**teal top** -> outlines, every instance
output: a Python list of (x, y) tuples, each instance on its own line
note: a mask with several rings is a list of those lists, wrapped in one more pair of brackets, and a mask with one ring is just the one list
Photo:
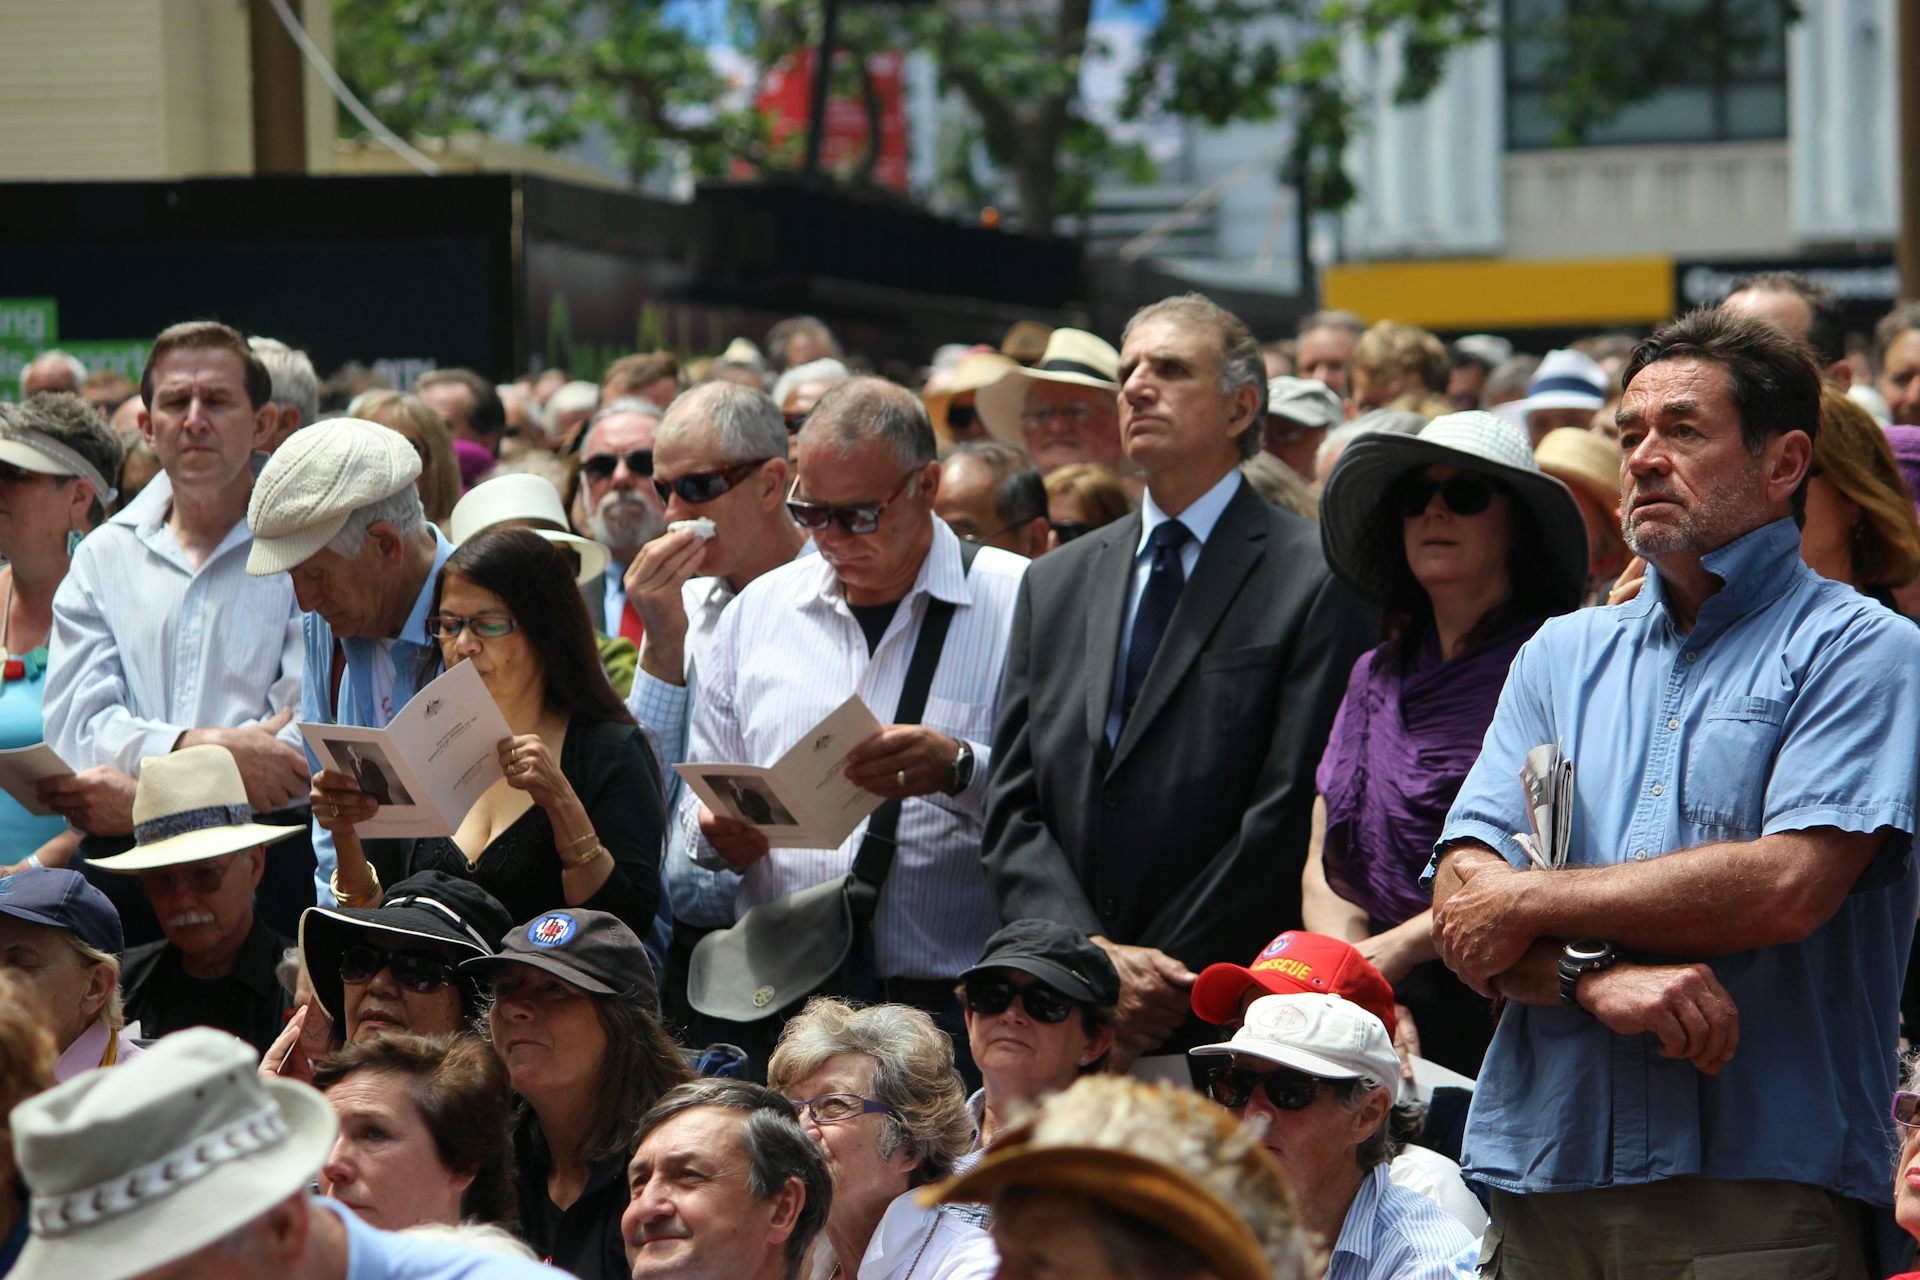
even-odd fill
[[(43, 742), (42, 709), (47, 653), (44, 646), (9, 660), (7, 666), (12, 668), (0, 689), (0, 749), (15, 749)], [(26, 857), (50, 839), (66, 830), (65, 820), (57, 816), (42, 817), (32, 814), (5, 792), (0, 792), (0, 863), (11, 864)]]

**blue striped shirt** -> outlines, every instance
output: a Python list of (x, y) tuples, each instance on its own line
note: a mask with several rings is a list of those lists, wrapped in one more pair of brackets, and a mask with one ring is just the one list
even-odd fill
[[(882, 977), (941, 979), (954, 977), (971, 964), (1001, 920), (981, 864), (984, 795), (1016, 594), (1027, 560), (993, 548), (981, 548), (969, 574), (963, 575), (957, 536), (935, 519), (932, 546), (911, 589), (872, 654), (828, 562), (812, 555), (751, 582), (722, 616), (691, 727), (688, 755), (692, 761), (771, 765), (850, 695), (857, 693), (883, 724), (892, 720), (928, 600), (937, 597), (956, 606), (921, 722), (970, 745), (977, 760), (971, 784), (956, 797), (935, 794), (907, 799), (900, 819), (897, 854), (873, 923), (877, 965)], [(864, 821), (837, 850), (776, 849), (743, 873), (738, 911), (848, 873), (866, 830)], [(726, 865), (697, 832), (698, 796), (684, 795), (676, 819), (703, 866)]]
[(1391, 1182), (1388, 1164), (1375, 1165), (1356, 1193), (1331, 1254), (1326, 1280), (1464, 1280), (1477, 1274), (1479, 1245), (1458, 1221), (1425, 1196)]

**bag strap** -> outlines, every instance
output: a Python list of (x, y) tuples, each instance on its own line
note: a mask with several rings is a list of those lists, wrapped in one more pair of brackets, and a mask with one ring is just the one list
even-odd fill
[[(871, 815), (864, 838), (854, 862), (847, 890), (855, 921), (864, 923), (872, 918), (897, 849), (896, 836), (904, 800), (897, 798), (886, 801)], [(955, 608), (951, 602), (929, 598), (893, 719), (896, 724), (919, 724)], [(963, 539), (958, 541), (964, 579), (969, 573), (979, 546)]]

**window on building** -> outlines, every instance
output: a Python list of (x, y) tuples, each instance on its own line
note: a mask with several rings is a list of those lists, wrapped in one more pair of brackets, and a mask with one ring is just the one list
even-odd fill
[[(1627, 89), (1634, 99), (1610, 118), (1576, 126), (1576, 144), (1596, 146), (1724, 142), (1784, 138), (1787, 129), (1786, 16), (1784, 0), (1642, 0), (1628, 6), (1603, 0), (1505, 0), (1506, 137), (1509, 150), (1530, 150), (1565, 143), (1563, 90), (1585, 86), (1600, 99), (1642, 78), (1646, 83)], [(1676, 38), (1675, 32), (1691, 29), (1741, 33), (1717, 54), (1703, 41)]]

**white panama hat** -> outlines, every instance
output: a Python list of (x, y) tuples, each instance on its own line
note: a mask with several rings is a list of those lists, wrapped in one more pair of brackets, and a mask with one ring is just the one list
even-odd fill
[(583, 585), (599, 581), (611, 558), (604, 544), (569, 532), (557, 489), (543, 477), (526, 472), (493, 476), (470, 489), (454, 506), (449, 516), (449, 535), (458, 546), (490, 527), (511, 523), (523, 524), (548, 542), (576, 550), (581, 564), (575, 578)]
[(1020, 420), (1029, 385), (1037, 381), (1054, 382), (1096, 389), (1117, 397), (1120, 354), (1102, 338), (1080, 329), (1058, 328), (1051, 333), (1041, 360), (1031, 368), (1020, 367), (1008, 370), (1002, 378), (978, 391), (975, 406), (992, 435), (1024, 451), (1025, 439)]
[(114, 856), (89, 860), (92, 865), (111, 872), (130, 873), (204, 860), (288, 838), (303, 831), (303, 827), (267, 825), (252, 821), (253, 814), (237, 764), (227, 747), (209, 744), (143, 759), (133, 806), (135, 848)]

